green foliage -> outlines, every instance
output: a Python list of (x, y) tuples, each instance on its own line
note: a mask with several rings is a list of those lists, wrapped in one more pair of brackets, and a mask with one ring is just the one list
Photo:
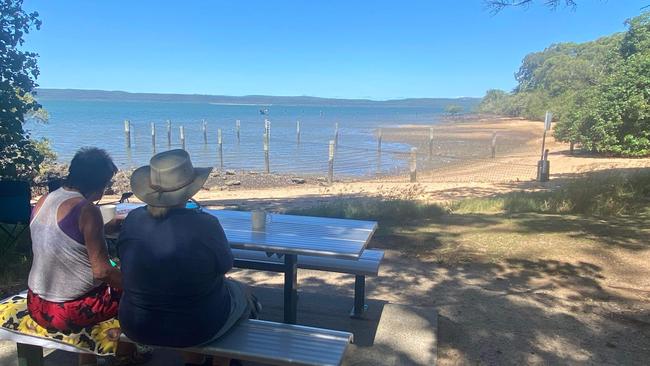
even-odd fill
[(633, 156), (646, 156), (650, 154), (650, 101), (650, 50), (633, 54), (617, 63), (617, 67), (592, 90), (585, 94), (582, 105), (576, 106), (575, 123), (578, 138), (587, 149), (595, 151), (618, 155)]
[(464, 112), (464, 108), (462, 106), (453, 104), (451, 104), (446, 106), (445, 111), (448, 114), (453, 116)]
[(650, 49), (650, 30), (647, 25), (650, 24), (650, 13), (644, 13), (637, 17), (627, 20), (626, 23), (628, 30), (625, 34), (621, 43), (621, 53), (623, 57), (627, 58), (635, 54), (645, 52)]
[(507, 115), (507, 113), (504, 113), (504, 107), (511, 96), (505, 91), (497, 89), (489, 89), (486, 93), (477, 109), (479, 113), (491, 113), (496, 114)]
[(342, 218), (379, 221), (380, 224), (407, 224), (416, 220), (425, 220), (438, 218), (445, 214), (447, 210), (439, 205), (424, 203), (413, 200), (389, 199), (370, 198), (360, 199), (353, 199), (341, 198), (313, 207), (294, 210), (288, 213), (293, 214), (311, 216)]
[(617, 34), (582, 44), (566, 43), (553, 45), (541, 52), (532, 53), (526, 56), (516, 74), (518, 85), (512, 93), (488, 91), (479, 109), (483, 112), (541, 120), (546, 110), (552, 111), (557, 122), (554, 134), (559, 141), (580, 143), (587, 150), (611, 155), (630, 156), (650, 156), (650, 12), (625, 21), (628, 29), (625, 33)]
[(552, 191), (530, 192), (514, 192), (494, 197), (469, 199), (456, 202), (451, 206), (454, 213), (494, 213), (498, 212), (515, 213), (526, 213), (530, 212), (564, 214), (580, 214), (598, 216), (614, 216), (628, 214), (636, 214), (645, 210), (649, 203), (650, 191), (650, 169), (645, 169), (624, 173), (620, 172), (608, 173), (594, 173), (586, 177), (575, 179)]
[(42, 167), (50, 166), (56, 162), (57, 155), (52, 149), (49, 139), (43, 138), (39, 140), (32, 140), (35, 147), (38, 152), (43, 158), (41, 166)]
[(37, 85), (35, 81), (39, 74), (37, 63), (37, 53), (23, 51), (24, 35), (29, 33), (33, 29), (39, 29), (41, 24), (37, 12), (27, 13), (22, 9), (23, 0), (0, 0), (0, 151), (0, 178), (23, 179), (31, 179), (37, 174), (43, 158), (37, 147), (23, 127), (26, 116), (39, 114), (42, 109), (40, 105), (31, 95)]

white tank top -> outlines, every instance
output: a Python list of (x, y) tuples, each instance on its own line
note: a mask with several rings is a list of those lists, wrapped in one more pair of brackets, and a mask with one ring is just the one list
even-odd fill
[(33, 255), (32, 267), (29, 274), (28, 285), (32, 292), (45, 300), (53, 302), (62, 302), (78, 299), (102, 283), (94, 279), (86, 247), (65, 234), (58, 224), (57, 213), (59, 208), (62, 203), (72, 198), (83, 197), (80, 193), (60, 188), (49, 194), (30, 224)]

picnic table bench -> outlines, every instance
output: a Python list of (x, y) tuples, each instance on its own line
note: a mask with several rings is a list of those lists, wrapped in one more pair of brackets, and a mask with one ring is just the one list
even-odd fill
[[(297, 265), (299, 269), (317, 270), (321, 271), (342, 273), (355, 275), (354, 300), (354, 304), (350, 315), (354, 318), (360, 318), (367, 309), (365, 302), (365, 280), (366, 276), (377, 275), (384, 256), (384, 251), (367, 249), (363, 251), (358, 260), (344, 260), (333, 258), (306, 256), (298, 256)], [(233, 255), (235, 259), (235, 266), (241, 268), (251, 268), (255, 269), (255, 262), (261, 262), (282, 263), (282, 259), (276, 256), (261, 252), (248, 250), (232, 249)]]
[[(366, 246), (377, 228), (377, 222), (369, 221), (277, 214), (268, 214), (265, 230), (253, 230), (250, 211), (215, 210), (202, 208), (203, 211), (218, 218), (222, 226), (235, 257), (235, 267), (284, 273), (284, 323), (296, 324), (297, 315), (297, 268), (355, 274), (355, 296), (353, 309), (351, 313), (352, 317), (360, 317), (365, 309), (365, 275), (377, 275), (384, 252), (379, 250), (367, 250)], [(144, 205), (136, 203), (123, 203), (117, 206), (118, 212), (124, 213)]]
[[(270, 215), (264, 231), (252, 230), (250, 211), (203, 210), (217, 217), (222, 225), (235, 256), (235, 264), (239, 267), (284, 273), (284, 323), (255, 320), (247, 320), (240, 323), (219, 339), (204, 346), (185, 349), (203, 354), (228, 357), (275, 365), (339, 365), (352, 338), (352, 333), (295, 325), (297, 309), (297, 268), (355, 274), (355, 296), (353, 316), (360, 316), (365, 308), (365, 275), (376, 275), (384, 253), (378, 250), (367, 250), (366, 246), (377, 228), (377, 222), (287, 215)], [(17, 343), (19, 366), (42, 366), (43, 347), (83, 353), (80, 349), (53, 340), (44, 343), (42, 338), (17, 333), (0, 328), (0, 339), (12, 340)], [(118, 210), (130, 210), (142, 205), (128, 203), (118, 205)], [(122, 335), (121, 340), (129, 342), (128, 338)]]
[[(352, 334), (347, 332), (258, 320), (246, 320), (241, 322), (220, 338), (208, 344), (196, 347), (185, 348), (181, 350), (209, 355), (226, 357), (272, 365), (289, 365), (320, 366), (339, 365), (352, 339)], [(41, 338), (13, 332), (0, 328), (0, 340), (5, 339), (13, 341), (17, 343), (18, 366), (43, 366), (43, 347), (77, 353), (88, 353), (83, 350), (70, 345), (52, 340), (45, 341)], [(121, 335), (120, 341), (131, 342), (126, 335)]]

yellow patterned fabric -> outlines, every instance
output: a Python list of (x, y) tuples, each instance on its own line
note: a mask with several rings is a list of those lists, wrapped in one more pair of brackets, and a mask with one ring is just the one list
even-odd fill
[(115, 351), (121, 332), (118, 319), (113, 319), (99, 323), (93, 326), (83, 328), (80, 332), (67, 334), (54, 330), (47, 330), (36, 323), (31, 317), (27, 309), (27, 300), (25, 296), (21, 295), (17, 295), (0, 302), (0, 326), (2, 329), (21, 334), (40, 338), (45, 340), (59, 342), (102, 356), (113, 355)]

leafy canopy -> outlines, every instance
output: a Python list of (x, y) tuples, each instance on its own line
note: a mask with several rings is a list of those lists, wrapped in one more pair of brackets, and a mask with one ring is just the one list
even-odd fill
[(43, 158), (37, 147), (23, 127), (26, 115), (37, 113), (42, 110), (41, 105), (32, 97), (32, 93), (37, 85), (35, 81), (39, 74), (37, 63), (37, 54), (22, 50), (24, 35), (29, 33), (32, 29), (39, 29), (41, 25), (37, 12), (27, 13), (22, 8), (23, 0), (0, 0), (0, 178), (23, 179), (31, 179), (36, 175)]
[(582, 44), (566, 43), (552, 45), (543, 51), (527, 54), (515, 76), (519, 84), (511, 93), (489, 90), (478, 110), (484, 113), (493, 113), (510, 116), (519, 116), (531, 119), (542, 119), (546, 110), (553, 110), (556, 120), (555, 137), (561, 141), (581, 143), (582, 147), (591, 151), (609, 154), (631, 156), (645, 156), (650, 154), (650, 12), (626, 21), (627, 31)]

